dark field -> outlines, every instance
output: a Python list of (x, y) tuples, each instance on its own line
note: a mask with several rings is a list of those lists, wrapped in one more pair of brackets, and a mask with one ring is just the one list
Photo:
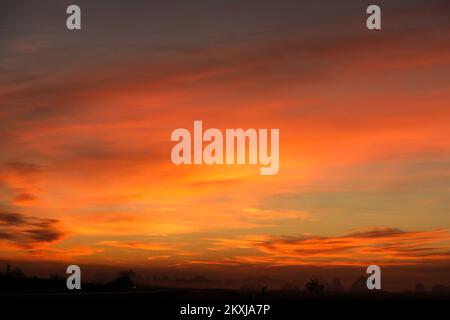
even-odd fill
[[(0, 292), (0, 298), (2, 310), (11, 308), (19, 312), (32, 313), (36, 316), (56, 317), (68, 315), (75, 316), (108, 316), (130, 319), (135, 318), (164, 319), (299, 319), (313, 315), (317, 317), (347, 317), (374, 316), (383, 318), (388, 314), (395, 312), (404, 316), (416, 316), (421, 315), (425, 318), (429, 318), (433, 314), (448, 314), (450, 298), (449, 294), (421, 293), (388, 293), (384, 292), (372, 293), (341, 293), (337, 294), (327, 293), (320, 296), (314, 296), (303, 291), (293, 292), (277, 290), (266, 292), (264, 296), (245, 293), (237, 290), (207, 289), (185, 289), (155, 288), (154, 289), (110, 292), (92, 292), (42, 291)], [(244, 314), (243, 310), (234, 309), (241, 314), (224, 314), (227, 305), (249, 306), (270, 305), (270, 310), (265, 314)], [(214, 307), (215, 311), (211, 317), (205, 314), (201, 315), (180, 315), (182, 308), (188, 306), (193, 307)]]

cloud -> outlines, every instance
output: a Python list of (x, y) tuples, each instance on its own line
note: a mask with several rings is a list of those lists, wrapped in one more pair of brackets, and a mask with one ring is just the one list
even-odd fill
[[(34, 205), (42, 190), (40, 186), (43, 181), (44, 175), (43, 176), (44, 170), (42, 166), (26, 161), (10, 161), (2, 162), (0, 158), (0, 184), (1, 196), (4, 200), (8, 199), (6, 203), (10, 205), (10, 208), (14, 208), (15, 205), (21, 206), (26, 205)], [(0, 211), (8, 210), (15, 210), (13, 209), (0, 209)], [(6, 152), (9, 158), (10, 155)]]
[(115, 247), (113, 248), (140, 250), (155, 251), (159, 251), (172, 250), (172, 248), (165, 244), (136, 241), (102, 241), (97, 244), (103, 246)]
[(4, 224), (15, 225), (19, 225), (23, 223), (24, 223), (23, 215), (16, 213), (0, 213), (0, 225)]
[(25, 193), (21, 193), (14, 197), (13, 201), (16, 203), (24, 203), (31, 202), (37, 199), (38, 198), (34, 195), (30, 193), (24, 192)]
[(150, 261), (155, 260), (161, 260), (168, 259), (172, 256), (168, 255), (157, 255), (155, 256), (146, 257), (148, 258), (146, 259)]
[(41, 246), (58, 241), (64, 236), (64, 232), (60, 228), (58, 220), (28, 216), (18, 213), (0, 212), (0, 243), (5, 241), (14, 246), (25, 249), (34, 249)]
[(308, 212), (297, 210), (274, 210), (270, 209), (248, 208), (244, 208), (242, 214), (244, 219), (257, 222), (261, 222), (285, 220), (297, 220), (314, 221), (318, 219), (312, 214)]
[(389, 227), (372, 227), (367, 229), (353, 232), (342, 236), (330, 237), (311, 236), (303, 237), (268, 237), (264, 238), (258, 237), (251, 238), (247, 237), (232, 239), (216, 239), (216, 250), (222, 250), (234, 248), (252, 248), (256, 250), (254, 254), (236, 255), (232, 261), (244, 263), (257, 263), (273, 265), (295, 265), (336, 266), (367, 265), (373, 263), (383, 265), (416, 265), (431, 262), (450, 261), (450, 233), (446, 230), (417, 231), (411, 232)]
[(25, 162), (15, 161), (17, 162), (10, 162), (6, 163), (6, 167), (14, 173), (21, 176), (31, 176), (41, 172), (42, 168), (36, 164)]
[(28, 255), (23, 255), (19, 259), (28, 260), (54, 261), (62, 262), (60, 261), (69, 261), (75, 258), (78, 260), (83, 257), (95, 255), (103, 252), (104, 249), (90, 246), (80, 245), (77, 245), (65, 248), (43, 247), (35, 248), (27, 250)]
[[(156, 217), (150, 218), (145, 214), (121, 213), (109, 212), (106, 214), (104, 213), (66, 217), (65, 221), (71, 226), (71, 230), (76, 234), (85, 236), (94, 235), (98, 236), (101, 235), (110, 237), (113, 236), (155, 236), (181, 234), (189, 233), (196, 229), (192, 226), (176, 222), (165, 221), (161, 218), (156, 219)], [(107, 242), (108, 245), (117, 247), (119, 245), (126, 246), (121, 242)], [(89, 221), (88, 225), (85, 221)]]

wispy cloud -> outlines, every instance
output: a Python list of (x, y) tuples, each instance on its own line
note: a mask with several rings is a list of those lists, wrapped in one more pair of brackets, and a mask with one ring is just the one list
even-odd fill
[(440, 230), (409, 232), (398, 229), (385, 227), (374, 227), (340, 236), (332, 237), (309, 236), (301, 237), (290, 236), (280, 237), (243, 237), (231, 239), (217, 239), (213, 248), (217, 250), (229, 250), (233, 248), (251, 248), (255, 250), (253, 254), (241, 255), (236, 255), (233, 260), (237, 263), (253, 263), (273, 265), (303, 265), (322, 266), (368, 265), (372, 263), (383, 265), (412, 265), (440, 261), (450, 261), (450, 233), (446, 230)]
[(172, 250), (173, 248), (166, 244), (138, 241), (102, 241), (98, 243), (96, 243), (100, 246), (104, 246), (117, 248), (124, 249), (138, 250), (155, 251), (163, 251)]
[(28, 216), (18, 213), (0, 212), (0, 241), (7, 242), (22, 249), (33, 249), (43, 244), (48, 244), (62, 239), (65, 233), (61, 228), (58, 220)]

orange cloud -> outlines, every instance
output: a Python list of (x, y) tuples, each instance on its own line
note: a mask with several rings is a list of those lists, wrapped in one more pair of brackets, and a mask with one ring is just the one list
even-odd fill
[(157, 243), (153, 243), (137, 241), (102, 241), (98, 243), (98, 245), (124, 249), (140, 250), (153, 251), (161, 251), (172, 250), (173, 248), (165, 244)]
[(63, 248), (65, 249), (47, 246), (30, 250), (25, 253), (19, 251), (17, 257), (22, 260), (39, 261), (73, 261), (73, 259), (79, 260), (87, 257), (94, 256), (100, 253), (104, 252), (104, 249), (91, 246), (79, 245)]
[(352, 233), (343, 236), (333, 237), (318, 237), (314, 236), (302, 237), (281, 237), (277, 238), (245, 237), (231, 239), (216, 239), (214, 250), (223, 250), (235, 248), (252, 248), (256, 250), (255, 254), (244, 256), (236, 255), (232, 261), (244, 263), (259, 263), (273, 265), (326, 265), (330, 266), (361, 265), (368, 265), (372, 263), (383, 265), (413, 265), (439, 261), (450, 261), (450, 233), (446, 230), (439, 230), (410, 232), (384, 227), (378, 227)]

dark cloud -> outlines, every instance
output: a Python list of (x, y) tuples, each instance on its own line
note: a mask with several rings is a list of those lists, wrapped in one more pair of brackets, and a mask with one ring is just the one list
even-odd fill
[(16, 213), (0, 213), (0, 226), (3, 225), (19, 225), (24, 223), (23, 215)]
[(36, 200), (37, 198), (36, 196), (30, 193), (24, 192), (25, 193), (21, 193), (14, 197), (14, 201), (19, 203), (30, 202)]
[(33, 175), (38, 173), (41, 172), (41, 167), (35, 164), (30, 163), (26, 162), (8, 162), (6, 165), (7, 168), (15, 173), (15, 174), (23, 176)]
[(379, 229), (367, 230), (359, 232), (355, 232), (348, 235), (350, 236), (364, 238), (382, 238), (399, 236), (407, 234), (406, 232), (396, 228), (381, 228)]
[(447, 230), (439, 229), (428, 231), (404, 231), (396, 228), (384, 227), (372, 227), (365, 230), (358, 231), (341, 236), (333, 237), (319, 237), (315, 236), (305, 237), (285, 237), (273, 238), (256, 244), (259, 249), (271, 256), (262, 259), (262, 262), (271, 263), (280, 259), (288, 259), (290, 263), (309, 264), (326, 264), (345, 265), (366, 264), (373, 260), (381, 263), (395, 265), (402, 265), (441, 261), (448, 261), (450, 257), (448, 246), (450, 239), (450, 234)]
[(23, 248), (32, 249), (40, 244), (52, 242), (56, 241), (62, 238), (65, 233), (59, 228), (59, 220), (27, 216), (20, 213), (0, 212), (0, 241), (4, 240)]

